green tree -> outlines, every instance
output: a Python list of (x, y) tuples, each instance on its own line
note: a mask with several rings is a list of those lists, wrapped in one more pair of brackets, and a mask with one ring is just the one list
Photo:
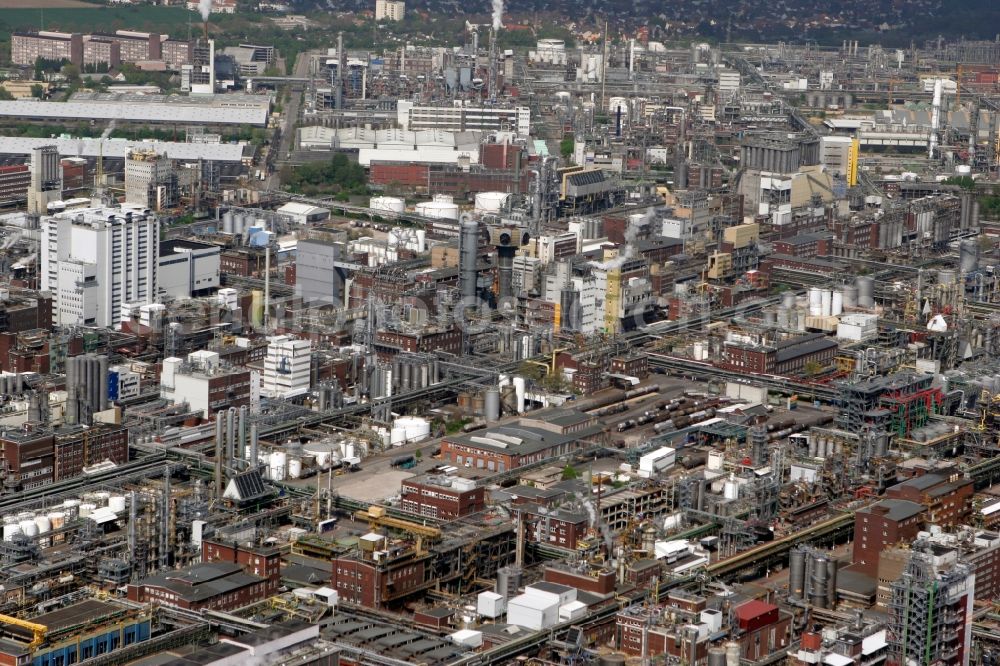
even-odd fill
[(567, 464), (564, 468), (562, 472), (562, 480), (573, 480), (579, 478), (579, 474), (577, 470), (571, 465)]
[(80, 79), (80, 68), (76, 65), (69, 63), (61, 67), (61, 72), (66, 78), (68, 82), (72, 84), (79, 83)]
[(571, 137), (565, 137), (560, 143), (560, 152), (561, 156), (565, 159), (569, 158), (573, 153), (575, 146), (575, 140)]
[(976, 190), (976, 182), (971, 176), (953, 176), (943, 181), (944, 184), (951, 185), (956, 185), (967, 190)]
[(814, 377), (822, 372), (824, 368), (822, 364), (816, 361), (810, 361), (805, 364), (804, 368), (804, 372), (806, 376), (810, 377)]
[(5, 101), (9, 101), (14, 99), (13, 95), (9, 92), (6, 88), (0, 87), (0, 100)]
[(39, 99), (43, 97), (45, 92), (44, 87), (40, 84), (33, 84), (30, 89), (31, 96)]

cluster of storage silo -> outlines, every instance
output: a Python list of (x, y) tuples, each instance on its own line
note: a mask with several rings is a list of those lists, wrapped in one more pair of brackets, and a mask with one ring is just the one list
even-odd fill
[(789, 564), (789, 598), (802, 601), (819, 608), (835, 608), (837, 601), (836, 587), (839, 569), (839, 562), (827, 554), (802, 546), (791, 550)]
[(67, 425), (84, 424), (91, 424), (95, 413), (108, 409), (109, 404), (108, 393), (108, 356), (91, 354), (66, 358), (66, 384), (67, 396), (64, 420)]
[(243, 236), (253, 227), (260, 226), (256, 217), (253, 213), (236, 210), (231, 209), (222, 214), (222, 218), (221, 233), (230, 235)]
[(843, 442), (836, 438), (814, 433), (808, 434), (808, 452), (810, 457), (817, 458), (825, 458), (832, 455), (843, 452)]
[(0, 375), (0, 394), (7, 395), (18, 395), (25, 392), (25, 378), (24, 374), (4, 373)]
[(436, 358), (417, 355), (397, 355), (392, 362), (392, 377), (394, 392), (400, 391), (402, 392), (426, 388), (440, 381), (440, 371), (439, 362)]
[(318, 383), (316, 390), (316, 406), (319, 411), (325, 411), (329, 409), (339, 409), (343, 407), (344, 403), (344, 399), (343, 392), (336, 381)]
[(99, 491), (84, 494), (79, 498), (66, 499), (60, 504), (41, 511), (29, 511), (3, 516), (2, 540), (9, 543), (20, 537), (35, 540), (42, 547), (63, 543), (66, 539), (63, 529), (80, 519), (90, 519), (100, 523), (127, 518), (128, 501), (124, 495), (116, 494), (106, 491)]
[(822, 289), (817, 287), (813, 287), (808, 291), (809, 305), (809, 315), (813, 317), (827, 317), (840, 315), (843, 311), (843, 292), (839, 290)]

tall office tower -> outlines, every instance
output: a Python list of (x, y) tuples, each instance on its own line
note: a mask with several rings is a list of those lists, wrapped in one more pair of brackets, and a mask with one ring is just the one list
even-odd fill
[(61, 198), (62, 194), (62, 171), (58, 149), (54, 145), (34, 147), (31, 152), (31, 177), (28, 195), (28, 213), (43, 215), (48, 212), (48, 204)]
[(159, 243), (159, 219), (153, 214), (101, 207), (70, 211), (43, 217), (41, 221), (42, 238), (41, 243), (42, 265), (40, 288), (53, 294), (52, 324), (64, 326), (82, 325), (110, 327), (119, 325), (123, 304), (137, 305), (151, 303), (156, 293)]

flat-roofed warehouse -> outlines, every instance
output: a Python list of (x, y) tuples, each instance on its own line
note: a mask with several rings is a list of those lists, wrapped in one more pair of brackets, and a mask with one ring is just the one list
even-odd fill
[(122, 139), (59, 138), (55, 139), (0, 136), (0, 156), (30, 155), (34, 148), (55, 145), (61, 157), (72, 157), (118, 159), (125, 159), (129, 151), (134, 148), (154, 151), (158, 154), (166, 154), (169, 159), (182, 161), (196, 161), (200, 160), (234, 164), (248, 163), (254, 156), (254, 148), (251, 144), (235, 143), (197, 143), (162, 141), (141, 141)]
[(269, 114), (269, 105), (266, 101), (255, 104), (237, 104), (227, 105), (193, 101), (193, 98), (177, 96), (152, 96), (149, 102), (137, 96), (129, 96), (124, 99), (84, 99), (74, 96), (69, 102), (56, 102), (33, 100), (0, 101), (0, 119), (49, 122), (62, 121), (116, 121), (125, 123), (158, 124), (176, 125), (181, 124), (195, 124), (205, 126), (231, 126), (248, 125), (254, 127), (266, 127)]

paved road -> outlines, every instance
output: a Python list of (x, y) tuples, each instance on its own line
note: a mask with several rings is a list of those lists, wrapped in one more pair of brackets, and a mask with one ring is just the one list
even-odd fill
[[(296, 122), (298, 122), (305, 86), (299, 82), (288, 86), (289, 100), (284, 106), (280, 125), (280, 137), (278, 146), (272, 148), (273, 152), (269, 157), (269, 166), (275, 170), (266, 179), (266, 190), (280, 189), (280, 171), (281, 163), (288, 158), (294, 138)], [(298, 54), (293, 73), (293, 77), (300, 78), (308, 78), (311, 59), (310, 54), (303, 52)]]

